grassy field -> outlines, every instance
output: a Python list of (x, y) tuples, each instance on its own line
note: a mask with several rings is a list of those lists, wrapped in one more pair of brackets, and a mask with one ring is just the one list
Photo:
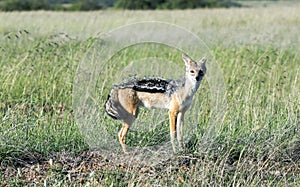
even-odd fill
[[(300, 38), (299, 34), (300, 26), (299, 3), (262, 8), (255, 8), (172, 11), (114, 11), (110, 10), (95, 12), (20, 12), (0, 13), (0, 159), (1, 163), (0, 178), (0, 186), (22, 186), (26, 185), (47, 186), (145, 186), (296, 186), (300, 185), (300, 68), (299, 63)], [(143, 110), (128, 137), (128, 144), (133, 149), (140, 147), (151, 147), (151, 153), (123, 155), (116, 139), (108, 144), (103, 136), (103, 128), (114, 139), (120, 127), (119, 123), (106, 116), (102, 107), (111, 86), (120, 82), (131, 74), (146, 75), (158, 75), (167, 78), (175, 78), (184, 73), (180, 50), (160, 44), (143, 44), (129, 47), (115, 54), (101, 71), (94, 92), (96, 96), (92, 101), (98, 105), (96, 121), (91, 129), (91, 138), (84, 136), (81, 129), (87, 124), (79, 124), (74, 114), (73, 87), (78, 68), (93, 45), (99, 41), (98, 36), (111, 30), (127, 24), (153, 20), (175, 24), (192, 32), (202, 39), (221, 71), (225, 86), (226, 107), (220, 124), (211, 124), (213, 110), (210, 85), (205, 78), (190, 110), (187, 114), (185, 131), (192, 127), (193, 131), (185, 139), (186, 151), (173, 155), (170, 150), (167, 113), (157, 110), (151, 111)], [(212, 125), (219, 125), (211, 137), (204, 139)]]

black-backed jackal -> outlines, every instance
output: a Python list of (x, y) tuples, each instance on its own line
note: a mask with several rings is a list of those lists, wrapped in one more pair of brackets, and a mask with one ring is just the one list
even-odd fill
[(166, 80), (158, 78), (154, 78), (134, 79), (124, 83), (114, 86), (111, 91), (105, 104), (105, 108), (108, 115), (115, 119), (122, 121), (122, 128), (119, 133), (119, 140), (125, 153), (127, 152), (125, 143), (128, 130), (138, 115), (138, 110), (139, 106), (144, 106), (148, 108), (164, 108), (169, 110), (170, 133), (173, 150), (175, 153), (175, 134), (177, 130), (177, 139), (180, 147), (182, 148), (182, 131), (184, 123), (184, 115), (192, 103), (192, 99), (200, 84), (206, 72), (206, 68), (205, 64), (206, 60), (204, 57), (198, 62), (194, 61), (184, 53), (182, 57), (186, 67), (186, 72), (183, 78), (176, 80)]

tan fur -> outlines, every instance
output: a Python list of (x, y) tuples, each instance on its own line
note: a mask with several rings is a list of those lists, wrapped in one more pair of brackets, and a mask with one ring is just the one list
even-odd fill
[(148, 91), (138, 91), (133, 88), (135, 87), (125, 86), (116, 86), (111, 92), (105, 107), (108, 114), (122, 121), (122, 127), (119, 133), (119, 141), (125, 153), (127, 152), (126, 147), (126, 135), (130, 127), (138, 115), (138, 108), (142, 105), (148, 108), (164, 108), (169, 110), (169, 115), (170, 131), (171, 141), (174, 152), (176, 151), (175, 146), (175, 135), (177, 131), (177, 139), (180, 147), (182, 147), (182, 130), (184, 122), (184, 115), (192, 103), (192, 99), (199, 86), (202, 79), (206, 71), (205, 63), (207, 59), (203, 58), (200, 62), (196, 62), (191, 59), (187, 55), (183, 54), (183, 59), (186, 66), (186, 74), (184, 79), (174, 81), (169, 83), (170, 89), (168, 87), (165, 93), (155, 92), (154, 94), (152, 90), (157, 88), (149, 87)]

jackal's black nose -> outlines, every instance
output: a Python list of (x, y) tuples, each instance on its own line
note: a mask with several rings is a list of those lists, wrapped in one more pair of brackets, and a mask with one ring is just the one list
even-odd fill
[(204, 76), (204, 72), (200, 70), (198, 76), (196, 77), (196, 81), (200, 81), (198, 80), (202, 79), (200, 78)]

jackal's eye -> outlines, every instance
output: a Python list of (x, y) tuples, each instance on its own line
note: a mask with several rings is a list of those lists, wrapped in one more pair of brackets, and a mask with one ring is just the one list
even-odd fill
[(193, 74), (196, 72), (194, 70), (190, 70), (190, 73)]

